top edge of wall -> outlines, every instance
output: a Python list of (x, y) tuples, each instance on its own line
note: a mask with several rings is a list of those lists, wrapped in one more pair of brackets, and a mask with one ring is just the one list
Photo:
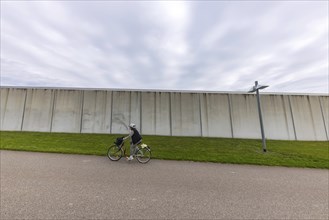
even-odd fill
[[(19, 89), (43, 89), (64, 90), (76, 90), (97, 91), (118, 91), (139, 92), (159, 92), (180, 93), (198, 93), (203, 94), (201, 93), (214, 94), (254, 94), (242, 91), (213, 91), (191, 90), (164, 90), (158, 89), (160, 90), (154, 89), (136, 89), (114, 88), (91, 88), (69, 87), (45, 87), (13, 86), (0, 86), (0, 88)], [(329, 96), (329, 93), (298, 93), (276, 92), (263, 92), (262, 90), (261, 94), (272, 95), (297, 95), (318, 96)]]

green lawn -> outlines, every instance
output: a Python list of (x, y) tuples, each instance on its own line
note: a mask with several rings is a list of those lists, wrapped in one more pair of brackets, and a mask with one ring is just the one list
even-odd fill
[[(261, 140), (243, 139), (212, 138), (188, 137), (148, 136), (144, 134), (143, 139), (145, 143), (151, 146), (153, 158), (172, 160), (180, 160), (201, 161), (225, 163), (240, 164), (251, 164), (277, 166), (299, 167), (322, 168), (329, 169), (329, 142), (325, 141), (318, 142), (310, 141), (285, 141), (267, 140), (267, 153), (262, 152)], [(51, 152), (77, 154), (106, 155), (107, 149), (119, 135), (99, 134), (80, 134), (58, 133), (24, 132), (14, 132), (0, 131), (1, 142), (0, 149), (7, 150), (15, 150), (45, 152)]]

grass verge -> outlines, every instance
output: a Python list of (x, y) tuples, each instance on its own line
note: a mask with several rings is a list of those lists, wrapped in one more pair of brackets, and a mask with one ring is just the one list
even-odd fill
[[(209, 162), (240, 164), (247, 164), (294, 167), (322, 168), (329, 169), (329, 142), (325, 141), (287, 141), (267, 140), (267, 146), (268, 152), (263, 154), (262, 149), (261, 140), (216, 138), (192, 137), (147, 136), (143, 134), (143, 139), (145, 143), (151, 146), (152, 152), (152, 158), (172, 160), (183, 160)], [(73, 154), (106, 155), (107, 149), (119, 135), (101, 134), (82, 134), (60, 133), (22, 132), (18, 132), (0, 131), (0, 149), (5, 150), (14, 150), (44, 152), (68, 153)]]

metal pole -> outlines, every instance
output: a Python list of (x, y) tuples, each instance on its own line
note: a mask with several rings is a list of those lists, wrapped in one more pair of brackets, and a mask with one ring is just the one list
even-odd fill
[[(261, 110), (260, 101), (259, 89), (256, 89), (257, 99), (258, 104), (258, 108), (260, 123), (261, 128), (262, 142), (263, 152), (264, 152), (268, 151), (266, 149), (266, 144), (264, 132), (263, 123)], [(259, 81), (255, 81), (255, 88), (257, 88), (258, 82)]]

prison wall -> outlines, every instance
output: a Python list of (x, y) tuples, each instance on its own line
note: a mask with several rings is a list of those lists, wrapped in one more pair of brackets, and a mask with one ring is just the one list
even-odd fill
[[(173, 91), (147, 91), (72, 89), (48, 88), (23, 88), (1, 87), (0, 114), (1, 130), (6, 131), (68, 132), (75, 133), (103, 133), (120, 134), (127, 133), (127, 125), (134, 122), (143, 135), (183, 136), (222, 137), (227, 138), (244, 138), (261, 139), (261, 134), (256, 95), (245, 93), (195, 92)], [(319, 141), (328, 140), (329, 132), (329, 95), (268, 94), (261, 94), (261, 105), (266, 139), (291, 140), (312, 140)]]

